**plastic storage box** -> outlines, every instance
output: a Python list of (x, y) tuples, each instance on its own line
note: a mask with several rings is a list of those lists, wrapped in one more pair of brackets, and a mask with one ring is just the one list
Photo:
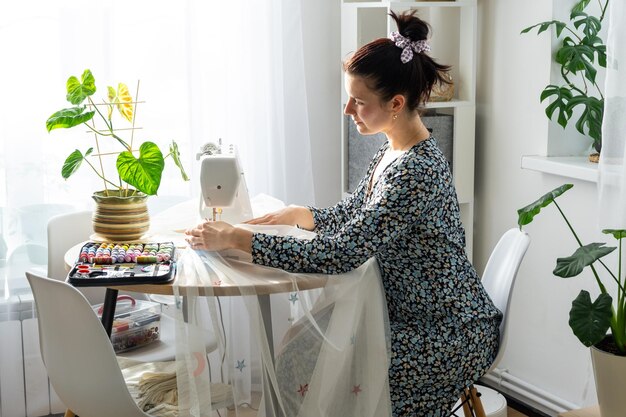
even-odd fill
[[(141, 347), (160, 339), (160, 323), (161, 315), (160, 311), (161, 307), (159, 303), (143, 300), (136, 300), (129, 296), (123, 295), (118, 297), (111, 335), (111, 341), (115, 352), (118, 353)], [(100, 319), (102, 312), (102, 304), (93, 307)]]

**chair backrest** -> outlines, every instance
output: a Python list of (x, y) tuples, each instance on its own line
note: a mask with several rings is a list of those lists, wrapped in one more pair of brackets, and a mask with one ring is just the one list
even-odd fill
[(123, 416), (128, 417), (145, 417), (149, 415), (140, 410), (130, 395), (117, 362), (112, 345), (102, 325), (88, 302), (80, 292), (67, 283), (54, 280), (26, 272), (34, 297), (38, 312), (40, 344), (41, 353), (51, 382), (56, 392), (65, 405), (77, 415), (93, 417)]
[(85, 210), (54, 216), (48, 221), (47, 228), (48, 258), (48, 277), (58, 280), (64, 280), (67, 275), (64, 259), (65, 252), (73, 246), (87, 240), (92, 232), (92, 211)]
[(72, 212), (76, 210), (75, 206), (68, 204), (63, 204), (45, 203), (43, 204), (37, 204), (22, 206), (17, 209), (19, 217), (19, 221), (22, 235), (22, 239), (26, 242), (44, 245), (46, 240), (45, 231), (46, 233), (46, 225), (51, 218), (60, 214)]
[[(87, 240), (93, 232), (92, 225), (92, 212), (88, 210), (84, 210), (58, 215), (53, 217), (48, 221), (47, 230), (48, 262), (48, 277), (57, 280), (65, 280), (68, 272), (65, 263), (64, 255), (71, 247)], [(91, 304), (101, 303), (104, 298), (104, 288), (87, 288), (81, 288), (81, 291)]]
[(524, 256), (530, 243), (530, 238), (527, 233), (516, 228), (507, 231), (499, 240), (491, 254), (484, 271), (482, 281), (484, 287), (496, 306), (503, 314), (503, 318), (500, 328), (500, 345), (498, 354), (492, 365), (492, 368), (496, 366), (502, 356), (506, 342), (506, 331), (510, 301), (512, 297), (512, 292), (517, 273)]
[(41, 273), (45, 274), (47, 258), (47, 247), (33, 243), (25, 243), (18, 246), (11, 251), (4, 267), (0, 269), (0, 293), (5, 297), (9, 297), (15, 295), (21, 295), (30, 293), (29, 285), (24, 274), (26, 270), (36, 273)]

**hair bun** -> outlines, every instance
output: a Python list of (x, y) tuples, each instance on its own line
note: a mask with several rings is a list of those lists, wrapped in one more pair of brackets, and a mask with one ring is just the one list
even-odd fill
[(427, 23), (416, 16), (417, 10), (413, 10), (398, 14), (397, 14), (391, 10), (390, 15), (397, 25), (398, 31), (401, 35), (413, 41), (422, 41), (427, 40), (430, 32), (430, 27)]

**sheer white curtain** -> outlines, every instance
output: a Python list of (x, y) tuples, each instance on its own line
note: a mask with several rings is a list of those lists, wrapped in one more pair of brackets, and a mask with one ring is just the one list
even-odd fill
[(137, 109), (138, 139), (155, 141), (163, 150), (173, 138), (179, 145), (185, 166), (193, 181), (184, 184), (172, 164), (166, 164), (159, 195), (198, 195), (198, 167), (194, 156), (201, 145), (219, 138), (238, 147), (251, 196), (261, 193), (270, 194), (288, 203), (313, 204), (313, 186), (302, 51), (300, 1), (252, 0), (243, 2), (190, 0), (184, 1), (143, 0), (135, 1), (24, 0), (0, 3), (0, 48), (3, 63), (0, 67), (3, 96), (0, 107), (0, 259), (4, 259), (18, 246), (27, 240), (17, 214), (21, 207), (45, 203), (91, 208), (90, 194), (102, 185), (86, 166), (65, 182), (59, 173), (64, 160), (76, 147), (84, 152), (94, 141), (82, 128), (45, 132), (45, 121), (52, 113), (68, 105), (65, 99), (65, 82), (70, 75), (79, 76), (87, 67), (94, 73), (100, 96), (104, 97), (107, 86), (125, 81), (133, 92), (136, 81), (141, 80), (139, 99), (147, 101)]
[(626, 166), (625, 162), (626, 152), (626, 45), (626, 7), (623, 1), (614, 1), (610, 3), (608, 15), (609, 19), (607, 50), (607, 68), (605, 88), (605, 103), (603, 129), (603, 142), (599, 168), (599, 219), (601, 228), (626, 229)]

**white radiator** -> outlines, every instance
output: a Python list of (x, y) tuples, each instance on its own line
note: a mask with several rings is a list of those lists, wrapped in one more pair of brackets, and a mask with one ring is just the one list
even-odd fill
[(63, 413), (66, 409), (51, 386), (40, 354), (38, 328), (37, 320), (34, 316), (34, 305), (32, 293), (18, 296), (12, 296), (8, 299), (0, 298), (0, 417), (33, 417), (46, 416), (53, 414)]

